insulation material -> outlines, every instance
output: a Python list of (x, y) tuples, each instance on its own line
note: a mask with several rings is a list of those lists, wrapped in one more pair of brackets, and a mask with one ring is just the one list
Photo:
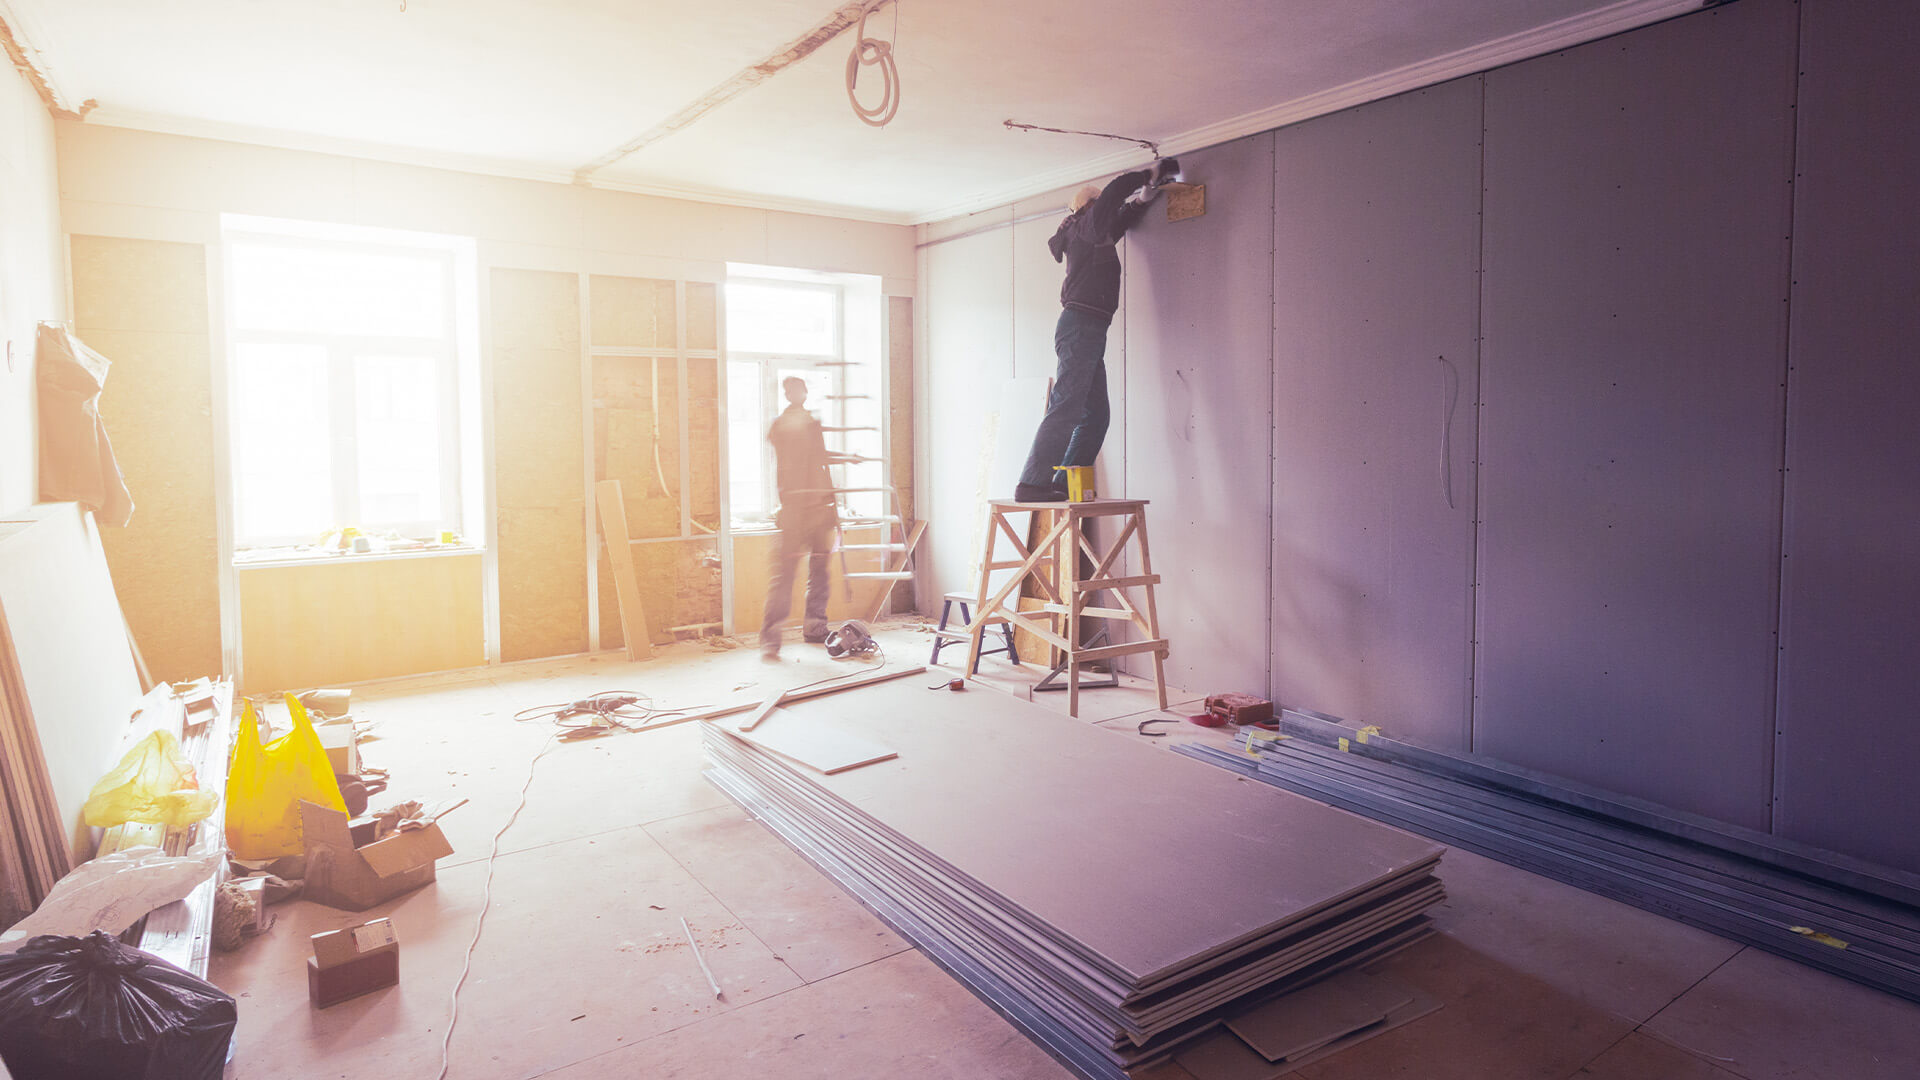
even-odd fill
[(680, 487), (681, 477), (678, 365), (673, 359), (596, 356), (593, 366), (595, 479), (620, 481), (630, 538), (636, 540), (672, 537), (681, 535)]
[(687, 363), (687, 418), (690, 478), (690, 509), (696, 534), (718, 529), (720, 522), (720, 488), (722, 481), (720, 453), (720, 403), (719, 360), (705, 358), (688, 358)]
[(714, 350), (718, 348), (718, 285), (708, 282), (689, 282), (685, 284), (686, 304), (686, 348), (693, 350)]
[(582, 424), (578, 278), (572, 274), (495, 268), (490, 287), (496, 496), (501, 656), (507, 661), (582, 652), (587, 648), (585, 499)]
[[(719, 623), (722, 619), (720, 574), (716, 540), (698, 538), (689, 540), (630, 544), (642, 604), (655, 643), (673, 641), (672, 627)], [(617, 649), (624, 644), (610, 562), (602, 545), (597, 574), (602, 649)]]
[(70, 237), (75, 332), (115, 363), (98, 405), (139, 510), (125, 528), (106, 530), (102, 538), (122, 609), (154, 677), (166, 680), (192, 679), (222, 669), (218, 588), (219, 569), (205, 249), (200, 245), (78, 235)]
[(667, 280), (631, 278), (595, 275), (590, 278), (591, 300), (591, 343), (595, 346), (673, 350), (678, 347), (675, 282)]

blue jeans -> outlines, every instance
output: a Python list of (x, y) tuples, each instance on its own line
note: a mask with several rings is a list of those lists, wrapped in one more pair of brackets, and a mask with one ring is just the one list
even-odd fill
[(1095, 463), (1111, 418), (1103, 359), (1110, 319), (1072, 308), (1065, 308), (1057, 324), (1055, 338), (1058, 366), (1046, 413), (1039, 426), (1019, 483), (1037, 486), (1063, 486), (1065, 480), (1052, 470), (1058, 465), (1085, 466)]

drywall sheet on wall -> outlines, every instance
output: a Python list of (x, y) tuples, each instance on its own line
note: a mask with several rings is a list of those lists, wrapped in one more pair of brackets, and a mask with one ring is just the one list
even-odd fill
[[(1381, 726), (1398, 737), (1444, 748), (1465, 749), (1470, 701), (1477, 302), (1480, 81), (1471, 77), (1279, 130), (1274, 141), (1272, 468), (1272, 687), (1275, 700)], [(1234, 195), (1209, 187), (1209, 209)]]
[(324, 564), (261, 565), (238, 570), (246, 694), (259, 694), (480, 666), (485, 663), (481, 555), (469, 553), (397, 558), (340, 558)]
[(114, 363), (98, 404), (137, 509), (127, 527), (102, 529), (102, 538), (124, 612), (154, 677), (168, 681), (194, 678), (222, 671), (212, 388), (206, 253), (203, 245), (79, 235), (70, 237), (75, 333)]
[(1473, 750), (1748, 827), (1767, 828), (1773, 690), (1796, 5), (1789, 0), (1747, 0), (1487, 74), (1485, 113), (1485, 249), (1478, 680)]
[(1783, 611), (1775, 829), (1783, 836), (1920, 872), (1920, 833), (1893, 823), (1910, 820), (1913, 778), (1920, 773), (1920, 730), (1912, 723), (1920, 682), (1914, 656), (1920, 624), (1920, 445), (1912, 433), (1920, 407), (1920, 370), (1913, 362), (1920, 331), (1920, 262), (1915, 261), (1914, 207), (1920, 203), (1920, 143), (1911, 138), (1912, 106), (1920, 91), (1912, 50), (1920, 40), (1920, 9), (1905, 3), (1808, 1), (1803, 8), (1790, 360)]
[(1147, 500), (1154, 570), (1163, 578), (1156, 595), (1160, 626), (1172, 649), (1165, 665), (1168, 681), (1199, 693), (1226, 690), (1264, 693), (1267, 685), (1267, 595), (1271, 508), (1266, 433), (1270, 428), (1270, 302), (1273, 279), (1273, 135), (1262, 134), (1180, 158), (1189, 180), (1206, 184), (1211, 197), (1205, 216), (1169, 224), (1162, 201), (1153, 205), (1126, 241), (1126, 416), (1123, 445), (1128, 497)]
[(495, 268), (490, 279), (491, 359), (495, 400), (494, 431), (501, 656), (507, 661), (582, 652), (587, 649), (585, 493), (578, 277), (572, 274)]
[[(939, 597), (948, 590), (977, 587), (977, 579), (969, 581), (968, 569), (977, 558), (999, 418), (995, 408), (1004, 383), (1012, 378), (1011, 229), (999, 229), (921, 249), (926, 351), (919, 370), (924, 474), (918, 477), (922, 516), (932, 523), (920, 549), (931, 572), (918, 578), (920, 610), (938, 611)], [(736, 546), (736, 563), (744, 566), (744, 558)]]

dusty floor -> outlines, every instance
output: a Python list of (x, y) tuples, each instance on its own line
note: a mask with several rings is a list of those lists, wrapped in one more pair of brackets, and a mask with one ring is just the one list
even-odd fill
[[(647, 1078), (1053, 1078), (1071, 1075), (705, 783), (694, 725), (554, 746), (534, 767), (525, 807), (502, 838), (492, 877), (492, 902), (459, 1003), (449, 1074), (460, 1080)], [(1447, 1002), (1439, 1012), (1299, 1072), (1307, 1080), (1559, 1080), (1908, 1079), (1920, 1073), (1920, 1007), (1655, 916), (1458, 850), (1441, 863), (1450, 898), (1435, 916), (1443, 932), (1388, 962), (1388, 969)], [(641, 690), (663, 707), (723, 703), (846, 670), (816, 649), (790, 645), (780, 665), (763, 664), (755, 650), (679, 645), (637, 665), (608, 654), (379, 684), (355, 690), (355, 716), (377, 725), (365, 759), (391, 771), (398, 798), (472, 797), (444, 823), (457, 854), (441, 862), (437, 883), (358, 916), (302, 901), (279, 905), (276, 928), (237, 953), (216, 956), (210, 977), (240, 999), (240, 1027), (229, 1078), (355, 1077), (430, 1078), (439, 1074), (450, 1000), (487, 886), (489, 844), (518, 804), (531, 758), (550, 743), (550, 725), (512, 722), (515, 710), (608, 689)], [(309, 935), (383, 915), (392, 917), (403, 949), (401, 985), (322, 1011), (309, 1008), (304, 967)], [(1086, 693), (1082, 716), (1129, 738), (1155, 704), (1150, 691), (1131, 686)], [(929, 641), (923, 629), (899, 627), (881, 633), (896, 665), (924, 662)], [(1021, 695), (1034, 676), (988, 657), (982, 681)], [(714, 1000), (680, 932), (684, 916), (726, 995)], [(1035, 699), (1064, 712), (1065, 694), (1041, 693)], [(1171, 741), (1209, 734), (1185, 724)]]

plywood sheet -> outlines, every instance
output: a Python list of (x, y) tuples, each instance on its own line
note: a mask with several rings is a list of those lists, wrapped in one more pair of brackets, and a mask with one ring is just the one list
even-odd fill
[(1913, 208), (1920, 197), (1920, 141), (1880, 136), (1911, 129), (1910, 104), (1920, 92), (1912, 48), (1920, 39), (1920, 9), (1908, 3), (1820, 3), (1803, 4), (1795, 192), (1780, 687), (1774, 823), (1781, 836), (1920, 872), (1920, 830), (1879, 827), (1911, 813), (1913, 777), (1920, 774), (1920, 728), (1910, 722), (1920, 686), (1913, 645), (1920, 640), (1920, 564), (1910, 539), (1920, 533), (1920, 442), (1911, 435), (1920, 407), (1920, 370), (1912, 361), (1920, 338), (1920, 262), (1914, 258)]
[(582, 652), (587, 648), (585, 500), (578, 277), (570, 274), (496, 268), (492, 272), (490, 290), (491, 361), (495, 402), (494, 419), (501, 658), (513, 660)]
[[(1147, 516), (1156, 572), (1164, 582), (1155, 590), (1160, 627), (1174, 647), (1165, 662), (1167, 682), (1201, 691), (1266, 692), (1268, 663), (1267, 606), (1222, 599), (1267, 595), (1272, 495), (1260, 435), (1271, 429), (1271, 308), (1274, 270), (1273, 135), (1260, 135), (1180, 157), (1185, 172), (1232, 194), (1219, 200), (1205, 218), (1170, 224), (1158, 203), (1128, 235), (1126, 274), (1126, 495), (1152, 501)], [(1140, 573), (1137, 563), (1116, 573)]]
[[(791, 716), (885, 743), (900, 751), (899, 759), (818, 780), (822, 789), (913, 839), (931, 857), (974, 880), (990, 882), (1026, 915), (1104, 958), (1136, 982), (1256, 934), (1273, 924), (1336, 904), (1363, 885), (1438, 855), (1439, 848), (1425, 840), (1238, 780), (1220, 770), (1103, 732), (1029, 703), (933, 693), (909, 681), (883, 684), (787, 707)], [(1124, 861), (1087, 860), (1084, 854), (1109, 848), (1114, 820), (1127, 820), (1129, 847), (1155, 853), (1156, 873), (1142, 876)], [(992, 803), (997, 821), (1046, 821), (1021, 844), (1006, 844), (1004, 830), (952, 808)], [(1168, 879), (1210, 900), (1182, 920), (1167, 920), (1159, 907)], [(1197, 836), (1189, 824), (1197, 812), (1211, 825)], [(1078, 865), (1080, 873), (1060, 874), (1063, 865)]]
[(751, 715), (735, 717), (720, 722), (722, 727), (739, 738), (821, 773), (829, 775), (897, 757), (897, 751), (874, 741), (851, 735), (839, 729), (796, 720), (777, 707), (765, 720), (746, 732), (741, 728), (752, 719)]
[(246, 693), (257, 694), (478, 666), (485, 663), (482, 605), (482, 556), (473, 553), (411, 558), (345, 558), (323, 565), (251, 566), (238, 571)]
[(205, 247), (201, 245), (79, 235), (70, 238), (76, 334), (114, 363), (98, 404), (137, 509), (127, 527), (104, 530), (102, 539), (126, 616), (155, 678), (179, 680), (219, 673), (222, 663), (218, 590), (219, 568), (213, 463), (214, 447)]
[(677, 345), (675, 282), (671, 280), (647, 279), (594, 275), (590, 277), (591, 300), (591, 344), (598, 346), (675, 349)]
[[(1276, 701), (1323, 701), (1319, 709), (1438, 745), (1465, 749), (1468, 737), (1476, 417), (1480, 83), (1468, 78), (1285, 128), (1274, 136), (1272, 568), (1272, 695)], [(1170, 237), (1212, 221), (1234, 196), (1216, 183), (1206, 217), (1165, 230)]]
[(1490, 72), (1486, 77), (1483, 390), (1474, 751), (1748, 827), (1768, 827), (1779, 537), (1797, 5), (1787, 0), (1750, 0)]

